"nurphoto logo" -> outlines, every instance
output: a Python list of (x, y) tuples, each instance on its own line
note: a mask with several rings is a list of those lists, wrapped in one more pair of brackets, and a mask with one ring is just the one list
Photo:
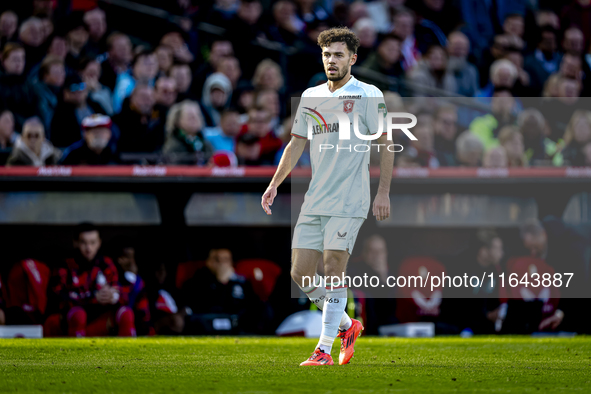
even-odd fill
[[(310, 141), (314, 134), (314, 129), (319, 130), (326, 130), (326, 132), (338, 132), (339, 136), (339, 140), (351, 140), (351, 133), (350, 120), (347, 114), (352, 112), (354, 107), (354, 100), (345, 100), (342, 111), (333, 109), (319, 109), (308, 107), (302, 107), (308, 111), (303, 113), (314, 121), (307, 122), (307, 137)], [(416, 116), (410, 113), (402, 112), (387, 112), (384, 103), (378, 103), (378, 113), (384, 115), (386, 126), (387, 139), (392, 140), (392, 130), (399, 129), (411, 140), (415, 141), (418, 139), (408, 130), (417, 125), (417, 120)], [(353, 130), (357, 138), (366, 141), (371, 141), (376, 140), (384, 133), (384, 122), (376, 122), (379, 126), (377, 133), (366, 135), (359, 131), (359, 113), (353, 113)], [(338, 123), (327, 123), (322, 113), (327, 114), (332, 114), (337, 117)], [(371, 148), (365, 144), (358, 144), (352, 148), (357, 152), (366, 152)], [(319, 144), (320, 151), (333, 149), (336, 147), (332, 144)], [(390, 150), (394, 152), (402, 152), (403, 146), (394, 143), (391, 147), (399, 147), (399, 150)], [(402, 119), (410, 119), (409, 123), (396, 123)], [(337, 151), (344, 148), (336, 146)], [(351, 151), (350, 147), (344, 149)]]

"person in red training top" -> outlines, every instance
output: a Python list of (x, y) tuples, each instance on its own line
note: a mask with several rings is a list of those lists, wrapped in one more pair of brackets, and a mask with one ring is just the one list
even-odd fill
[(67, 260), (65, 265), (56, 269), (49, 285), (50, 300), (49, 305), (59, 308), (57, 312), (49, 316), (45, 324), (45, 332), (47, 336), (57, 336), (65, 334), (75, 337), (116, 335), (121, 336), (135, 336), (134, 314), (132, 309), (122, 304), (119, 286), (117, 269), (111, 259), (100, 255), (101, 238), (97, 227), (89, 223), (81, 223), (75, 232), (74, 245), (77, 250), (77, 256)]
[(6, 322), (4, 308), (5, 307), (3, 299), (3, 296), (2, 281), (0, 277), (0, 326), (5, 325)]
[(136, 249), (132, 240), (123, 238), (116, 241), (113, 246), (111, 255), (117, 265), (119, 275), (120, 291), (120, 298), (123, 304), (133, 309), (135, 320), (135, 325), (138, 335), (156, 335), (154, 329), (152, 328), (150, 310), (150, 304), (145, 282), (138, 274), (138, 266), (136, 262)]

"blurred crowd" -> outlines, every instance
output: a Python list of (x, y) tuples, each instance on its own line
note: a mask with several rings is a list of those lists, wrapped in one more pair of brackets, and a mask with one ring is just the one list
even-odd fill
[[(0, 267), (0, 325), (40, 324), (44, 326), (44, 336), (95, 336), (259, 334), (273, 334), (281, 322), (292, 313), (315, 308), (294, 284), (284, 264), (260, 258), (234, 259), (232, 251), (224, 247), (212, 247), (204, 261), (183, 261), (177, 264), (144, 253), (135, 239), (118, 236), (103, 242), (99, 227), (83, 222), (73, 232), (73, 247), (65, 259), (47, 256), (46, 262), (28, 257)], [(455, 255), (431, 255), (411, 254), (394, 257), (385, 234), (372, 233), (360, 240), (360, 252), (352, 257), (347, 269), (348, 277), (379, 278), (379, 283), (389, 283), (387, 277), (422, 277), (447, 275), (487, 278), (482, 286), (463, 286), (410, 284), (398, 287), (362, 285), (354, 278), (349, 291), (348, 314), (363, 321), (367, 334), (377, 335), (384, 326), (401, 323), (432, 322), (438, 335), (515, 334), (575, 332), (590, 333), (591, 327), (586, 312), (589, 307), (589, 253), (591, 242), (591, 229), (587, 224), (571, 225), (552, 216), (540, 221), (536, 219), (525, 221), (520, 230), (519, 248), (505, 246), (514, 241), (491, 228), (476, 229), (464, 248)], [(534, 285), (535, 275), (539, 275), (540, 284)], [(573, 273), (568, 286), (566, 273)], [(296, 292), (289, 295), (290, 282)]]
[[(135, 10), (137, 22), (126, 25), (116, 20), (98, 0), (28, 0), (0, 4), (0, 165), (190, 164), (223, 166), (246, 165), (276, 165), (291, 135), (291, 97), (298, 97), (306, 88), (326, 82), (317, 41), (319, 33), (333, 26), (348, 26), (361, 38), (354, 74), (360, 80), (377, 85), (384, 92), (389, 112), (403, 110), (415, 113), (420, 121), (414, 130), (417, 141), (396, 135), (404, 150), (396, 158), (397, 167), (481, 166), (486, 167), (561, 166), (591, 166), (591, 112), (586, 110), (583, 99), (591, 89), (591, 1), (507, 0), (483, 1), (457, 0), (357, 0), (220, 0), (213, 2), (182, 0), (141, 2), (168, 14), (167, 22), (146, 26), (145, 10)], [(421, 97), (468, 97), (463, 101), (411, 99)], [(304, 156), (299, 165), (308, 166), (310, 160)], [(540, 97), (533, 105), (525, 97)]]

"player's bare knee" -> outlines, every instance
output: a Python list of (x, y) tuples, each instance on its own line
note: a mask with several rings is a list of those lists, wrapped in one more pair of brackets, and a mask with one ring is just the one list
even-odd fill
[(325, 275), (330, 277), (331, 276), (341, 277), (345, 271), (346, 267), (347, 259), (345, 255), (337, 251), (331, 251), (326, 254), (324, 261), (324, 267)]

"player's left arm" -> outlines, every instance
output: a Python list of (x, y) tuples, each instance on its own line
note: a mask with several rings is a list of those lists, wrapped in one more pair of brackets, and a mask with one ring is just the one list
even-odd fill
[(390, 200), (389, 195), (394, 163), (394, 152), (393, 141), (387, 139), (387, 135), (385, 133), (376, 140), (380, 147), (380, 178), (378, 191), (373, 204), (373, 214), (379, 222), (386, 219), (390, 216)]

